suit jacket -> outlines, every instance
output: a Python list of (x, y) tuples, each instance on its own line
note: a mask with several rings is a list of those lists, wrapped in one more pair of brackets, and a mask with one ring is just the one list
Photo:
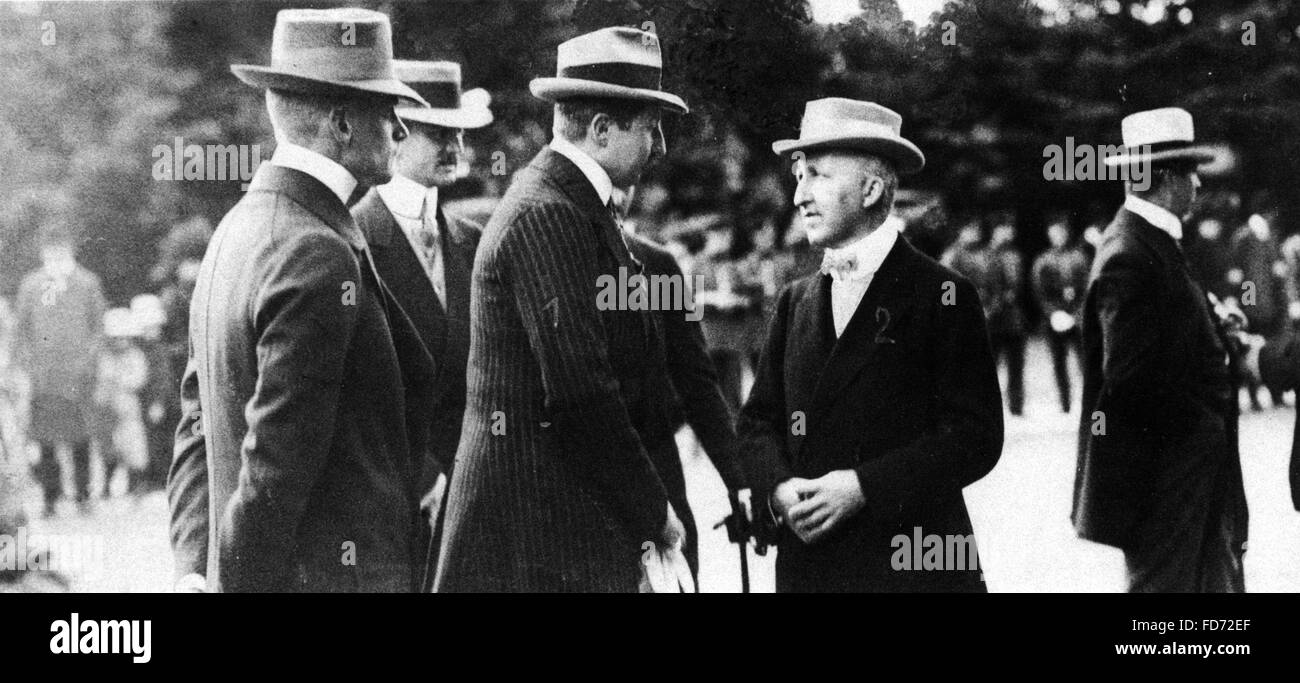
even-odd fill
[[(972, 528), (961, 490), (989, 472), (1001, 455), (1003, 428), (1000, 390), (979, 297), (971, 281), (925, 257), (900, 236), (871, 282), (841, 337), (835, 338), (831, 309), (831, 277), (813, 273), (781, 291), (753, 388), (738, 422), (742, 457), (757, 501), (766, 501), (777, 484), (791, 477), (815, 478), (837, 470), (854, 469), (862, 486), (866, 508), (816, 544), (806, 545), (791, 533), (778, 538), (777, 587), (779, 592), (944, 591), (984, 591), (974, 554)], [(949, 537), (966, 550), (943, 571), (894, 569), (900, 535), (910, 543), (918, 529), (923, 536)]]
[(182, 412), (169, 485), (177, 573), (202, 572), (213, 591), (413, 591), (424, 549), (417, 548), (420, 454), (426, 446), (428, 405), (435, 368), (409, 319), (373, 272), (362, 235), (343, 204), (323, 184), (305, 173), (276, 166), (263, 166), (245, 197), (226, 215), (207, 249), (191, 304), (189, 362), (182, 386)]
[[(674, 509), (688, 532), (684, 550), (694, 572), (698, 572), (697, 531), (694, 516), (687, 499), (683, 468), (674, 435), (683, 424), (689, 424), (728, 489), (733, 492), (747, 487), (737, 453), (737, 446), (732, 414), (723, 395), (718, 372), (707, 350), (700, 321), (687, 319), (688, 311), (665, 308), (659, 312), (662, 333), (657, 340), (663, 345), (666, 362), (665, 372), (654, 375), (669, 385), (661, 390), (670, 398), (646, 407), (655, 411), (647, 421), (643, 436), (646, 447), (666, 487)], [(646, 274), (668, 276), (686, 287), (685, 279), (675, 259), (668, 251), (646, 238), (633, 235), (628, 238), (629, 247), (634, 257), (642, 263)]]
[(663, 366), (662, 351), (651, 339), (657, 318), (648, 311), (600, 310), (596, 304), (599, 276), (636, 268), (609, 213), (588, 180), (572, 162), (547, 147), (516, 176), (485, 229), (473, 267), (467, 405), (455, 473), (451, 479), (435, 591), (636, 591), (643, 543), (660, 543), (669, 496), (641, 438), (650, 406), (663, 399), (653, 375)]
[(458, 445), (465, 403), (465, 376), (469, 347), (470, 274), (481, 231), (479, 225), (438, 208), (437, 216), (443, 252), (446, 303), (439, 301), (420, 261), (405, 234), (376, 190), (372, 189), (352, 208), (352, 213), (369, 246), (377, 272), (412, 321), (421, 339), (433, 356), (437, 370), (432, 407), (430, 445), (421, 471), (420, 490), (426, 492), (432, 489), (439, 474), (450, 472)]
[(1155, 502), (1153, 496), (1185, 496), (1212, 486), (1231, 495), (1230, 509), (1244, 542), (1246, 521), (1237, 448), (1237, 408), (1224, 345), (1202, 289), (1194, 282), (1178, 244), (1169, 234), (1124, 208), (1105, 231), (1093, 265), (1081, 323), (1084, 384), (1072, 521), (1080, 537), (1121, 548), (1146, 541), (1135, 537), (1134, 527)]
[[(1300, 388), (1300, 336), (1293, 330), (1288, 330), (1267, 342), (1260, 352), (1259, 363), (1261, 377), (1273, 390), (1280, 391)], [(1297, 411), (1297, 427), (1293, 432), (1293, 442), (1289, 470), (1290, 491), (1294, 508), (1300, 512), (1300, 411)]]

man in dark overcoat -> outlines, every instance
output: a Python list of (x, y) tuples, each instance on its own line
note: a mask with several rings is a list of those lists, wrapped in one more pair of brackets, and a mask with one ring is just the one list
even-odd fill
[(1125, 153), (1105, 159), (1109, 165), (1132, 165), (1125, 203), (1104, 233), (1092, 269), (1082, 317), (1084, 380), (1072, 522), (1080, 537), (1124, 550), (1129, 592), (1243, 592), (1242, 559), (1246, 548), (1247, 514), (1237, 443), (1238, 410), (1225, 342), (1204, 291), (1193, 279), (1180, 245), (1183, 218), (1196, 196), (1198, 163), (1214, 158), (1212, 153), (1194, 145), (1192, 116), (1183, 109), (1167, 108), (1130, 114), (1122, 123)]
[(807, 103), (799, 139), (774, 143), (776, 153), (793, 155), (798, 183), (794, 198), (813, 246), (825, 249), (822, 271), (793, 282), (781, 292), (753, 387), (737, 426), (757, 515), (779, 529), (776, 577), (778, 592), (977, 592), (985, 590), (962, 489), (986, 475), (1000, 458), (1003, 435), (1001, 396), (980, 299), (970, 281), (912, 248), (890, 215), (899, 175), (916, 172), (925, 164), (921, 151), (900, 135), (901, 116), (875, 103), (829, 98)]
[(267, 106), (278, 143), (272, 159), (258, 169), (246, 196), (226, 215), (208, 245), (191, 303), (189, 360), (182, 386), (182, 415), (169, 484), (173, 543), (180, 586), (232, 592), (405, 592), (416, 590), (425, 552), (416, 542), (421, 530), (419, 482), (435, 368), (413, 325), (376, 273), (363, 237), (346, 206), (358, 189), (388, 182), (394, 147), (407, 133), (393, 109), (400, 99), (423, 104), (421, 97), (392, 76), (391, 29), (386, 15), (366, 10), (333, 10), (282, 10), (277, 16), (270, 67), (238, 65), (231, 68), (242, 81), (267, 90)]

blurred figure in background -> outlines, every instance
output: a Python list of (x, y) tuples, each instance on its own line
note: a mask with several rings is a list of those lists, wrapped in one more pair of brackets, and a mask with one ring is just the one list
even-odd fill
[(1033, 291), (1046, 322), (1046, 331), (1062, 412), (1067, 413), (1071, 411), (1072, 391), (1067, 362), (1070, 348), (1074, 350), (1076, 360), (1080, 359), (1080, 335), (1077, 322), (1089, 275), (1089, 260), (1080, 248), (1070, 243), (1070, 232), (1066, 217), (1058, 217), (1048, 225), (1047, 231), (1050, 247), (1035, 259), (1032, 269)]
[(1007, 358), (1007, 393), (1010, 412), (1015, 416), (1022, 415), (1024, 402), (1024, 370), (1027, 334), (1027, 322), (1021, 301), (1021, 294), (1024, 284), (1024, 261), (1015, 243), (1016, 229), (1013, 217), (1003, 214), (995, 219), (989, 246), (989, 253), (991, 297), (985, 304), (989, 332), (995, 359)]
[(104, 466), (105, 495), (112, 495), (114, 478), (120, 473), (126, 478), (126, 493), (136, 493), (148, 464), (148, 452), (139, 394), (149, 375), (148, 363), (144, 353), (137, 346), (135, 340), (140, 333), (129, 308), (113, 308), (104, 315), (105, 342), (98, 358), (90, 433)]
[(159, 331), (158, 350), (165, 359), (165, 370), (151, 364), (150, 419), (154, 412), (153, 405), (161, 403), (162, 417), (147, 426), (151, 461), (160, 457), (162, 470), (159, 474), (164, 488), (171, 461), (175, 427), (181, 421), (180, 388), (189, 352), (189, 338), (188, 334), (190, 303), (206, 248), (212, 234), (212, 225), (205, 217), (193, 216), (178, 223), (168, 234), (159, 248), (159, 262), (153, 273), (163, 311), (163, 322)]
[(1204, 289), (1222, 299), (1235, 298), (1239, 292), (1227, 279), (1232, 266), (1227, 247), (1222, 237), (1223, 223), (1218, 217), (1206, 216), (1197, 223), (1197, 233), (1195, 239), (1185, 241), (1183, 246), (1193, 276)]
[[(1231, 268), (1227, 277), (1237, 301), (1248, 318), (1251, 332), (1267, 337), (1273, 336), (1281, 329), (1284, 318), (1284, 297), (1281, 282), (1286, 269), (1272, 227), (1276, 214), (1267, 204), (1267, 199), (1259, 199), (1255, 202), (1260, 210), (1250, 216), (1245, 224), (1234, 234), (1231, 244)], [(1259, 382), (1249, 377), (1247, 387), (1252, 410), (1262, 410), (1258, 398)], [(1283, 405), (1281, 393), (1271, 388), (1269, 390), (1274, 405)]]
[(105, 302), (99, 278), (76, 262), (72, 234), (60, 224), (47, 227), (39, 236), (41, 267), (23, 278), (17, 300), (17, 325), (15, 343), (18, 358), (31, 383), (31, 408), (29, 438), (39, 444), (41, 456), (33, 472), (44, 493), (44, 515), (53, 516), (62, 490), (61, 469), (55, 448), (61, 444), (71, 447), (76, 502), (84, 513), (89, 507), (90, 493), (88, 410), (94, 394), (98, 352), (101, 347)]
[(983, 249), (981, 228), (977, 220), (972, 219), (965, 222), (959, 230), (955, 242), (945, 250), (939, 259), (941, 264), (954, 270), (970, 280), (975, 287), (987, 314), (987, 307), (992, 295), (990, 284), (990, 263), (987, 251)]
[(165, 489), (167, 473), (171, 462), (172, 431), (179, 417), (179, 376), (184, 370), (175, 368), (167, 344), (162, 337), (167, 314), (163, 300), (158, 296), (151, 294), (141, 294), (132, 298), (129, 311), (136, 336), (133, 341), (145, 361), (145, 376), (138, 392), (147, 455), (144, 466), (137, 472), (130, 489), (133, 493), (142, 494)]

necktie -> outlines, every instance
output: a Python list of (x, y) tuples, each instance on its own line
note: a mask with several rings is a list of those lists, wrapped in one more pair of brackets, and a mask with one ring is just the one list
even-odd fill
[(857, 256), (852, 254), (839, 254), (826, 250), (820, 270), (821, 274), (830, 274), (835, 281), (842, 281), (848, 278), (857, 268)]
[[(621, 213), (614, 199), (612, 197), (606, 206), (615, 225), (620, 238), (625, 248), (631, 256), (632, 254), (626, 233), (623, 226)], [(634, 255), (632, 260), (636, 262)]]
[(436, 207), (429, 206), (427, 200), (421, 215), (421, 226), (419, 238), (425, 268), (439, 301), (445, 304), (445, 288), (444, 267), (440, 245)]

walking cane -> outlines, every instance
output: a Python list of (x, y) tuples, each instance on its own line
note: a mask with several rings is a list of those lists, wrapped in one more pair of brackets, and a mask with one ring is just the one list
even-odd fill
[(746, 505), (742, 505), (739, 491), (728, 491), (728, 498), (733, 512), (712, 528), (726, 527), (729, 541), (738, 544), (740, 556), (740, 562), (742, 585), (742, 593), (750, 593), (750, 580), (748, 566), (748, 542), (751, 537), (755, 537), (756, 553), (761, 556), (766, 554), (767, 547), (764, 541), (754, 536)]

